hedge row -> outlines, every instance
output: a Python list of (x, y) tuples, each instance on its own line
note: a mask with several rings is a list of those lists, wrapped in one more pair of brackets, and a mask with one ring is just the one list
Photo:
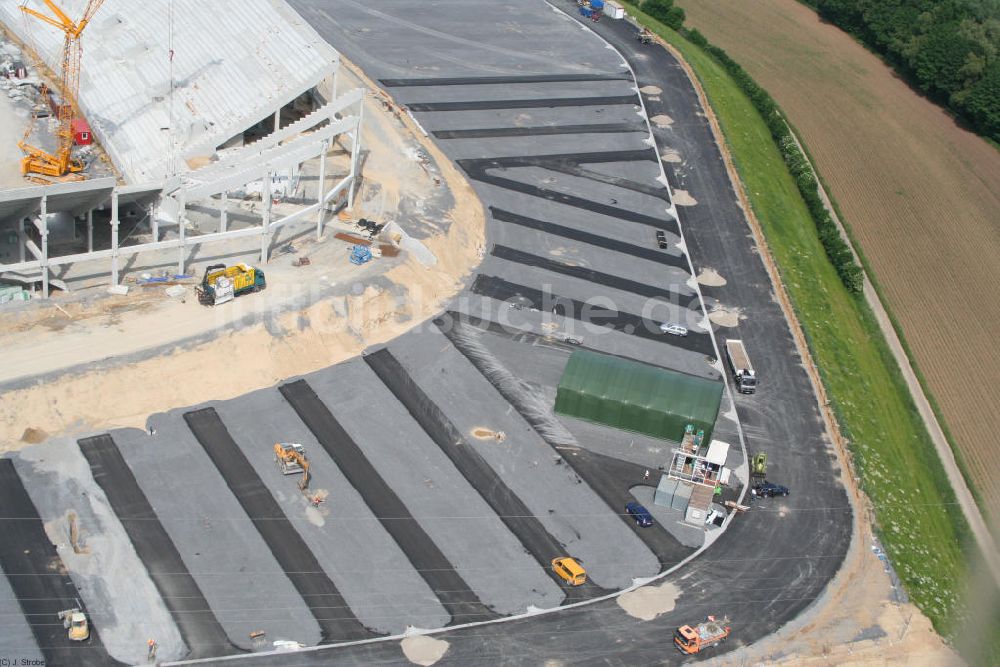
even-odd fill
[(713, 45), (697, 30), (682, 28), (680, 32), (689, 40), (710, 54), (730, 75), (762, 116), (791, 173), (816, 225), (819, 237), (830, 260), (843, 284), (853, 293), (860, 293), (863, 289), (864, 278), (862, 269), (855, 261), (849, 246), (845, 242), (820, 196), (816, 177), (809, 163), (798, 146), (787, 123), (783, 118), (777, 105), (769, 94), (755, 82), (751, 76), (721, 48)]

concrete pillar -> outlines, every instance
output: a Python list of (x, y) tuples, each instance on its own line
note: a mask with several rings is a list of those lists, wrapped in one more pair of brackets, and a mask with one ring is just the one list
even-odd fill
[(324, 141), (322, 145), (322, 152), (320, 158), (320, 163), (317, 202), (319, 205), (317, 213), (317, 219), (316, 228), (317, 240), (321, 239), (323, 231), (323, 225), (325, 214), (325, 205), (324, 198), (326, 191), (325, 185), (326, 183), (326, 160), (329, 147), (329, 141)]
[(150, 222), (153, 243), (159, 241), (159, 222), (158, 218), (155, 214), (155, 206), (150, 205), (148, 209), (148, 214)]
[(272, 181), (272, 172), (268, 172), (265, 177), (262, 190), (262, 203), (264, 203), (263, 218), (261, 236), (261, 247), (260, 260), (261, 264), (266, 264), (268, 260), (268, 247), (270, 243), (269, 227), (271, 215), (272, 203), (272, 193), (271, 189)]
[(87, 252), (93, 252), (93, 210), (88, 210), (86, 215), (87, 233)]
[(25, 223), (23, 218), (18, 221), (17, 231), (18, 237), (19, 259), (19, 263), (24, 263), (26, 259), (25, 251), (26, 247), (25, 243), (26, 239), (25, 232)]
[(228, 216), (228, 191), (224, 191), (221, 196), (220, 217), (220, 232), (227, 232)]
[(351, 181), (348, 188), (348, 209), (352, 209), (354, 201), (355, 187), (357, 176), (358, 164), (361, 142), (361, 134), (364, 108), (363, 101), (359, 104), (358, 123), (353, 134), (351, 164)]
[(48, 244), (47, 240), (48, 232), (47, 224), (48, 220), (47, 205), (47, 196), (43, 196), (41, 200), (40, 215), (40, 227), (41, 249), (42, 256), (41, 259), (42, 293), (43, 298), (49, 298), (49, 278), (48, 255)]
[(118, 193), (116, 188), (112, 191), (111, 210), (111, 264), (112, 286), (117, 286), (119, 283), (119, 274), (118, 259), (119, 239), (118, 235), (119, 229), (119, 216)]
[(186, 245), (185, 243), (186, 233), (186, 226), (185, 222), (186, 216), (186, 197), (183, 190), (180, 195), (178, 218), (179, 234), (180, 244), (178, 250), (178, 264), (177, 273), (183, 276), (185, 269)]
[(273, 131), (276, 132), (280, 129), (280, 118), (281, 108), (279, 107), (275, 112), (274, 116)]

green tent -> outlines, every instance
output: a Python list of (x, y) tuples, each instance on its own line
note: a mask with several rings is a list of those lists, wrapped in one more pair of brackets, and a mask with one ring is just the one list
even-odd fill
[(555, 412), (612, 427), (641, 433), (666, 440), (680, 441), (688, 424), (705, 431), (705, 442), (709, 442), (721, 402), (723, 383), (680, 373), (612, 356), (577, 349), (571, 356), (560, 381), (555, 402)]

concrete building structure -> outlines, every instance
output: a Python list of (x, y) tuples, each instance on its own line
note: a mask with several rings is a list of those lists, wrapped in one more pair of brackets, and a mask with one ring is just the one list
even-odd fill
[[(96, 138), (106, 150), (125, 184), (113, 178), (0, 191), (0, 232), (17, 247), (0, 259), (0, 280), (41, 287), (42, 296), (48, 297), (51, 267), (84, 261), (108, 259), (109, 284), (118, 285), (121, 257), (153, 250), (177, 249), (177, 274), (184, 274), (188, 247), (243, 237), (260, 237), (260, 261), (265, 264), (273, 233), (285, 224), (309, 222), (321, 236), (327, 204), (342, 197), (350, 205), (359, 161), (363, 90), (338, 91), (339, 54), (281, 0), (246, 0), (198, 4), (192, 0), (156, 0), (146, 3), (106, 0), (85, 32), (79, 104)], [(0, 21), (57, 71), (63, 35), (45, 24), (22, 15), (19, 1), (0, 0)], [(296, 189), (304, 163), (319, 159), (316, 195), (276, 220), (274, 201)], [(53, 257), (48, 240), (58, 214), (75, 235), (76, 223), (86, 221), (86, 251)], [(260, 200), (257, 223), (234, 230), (228, 223), (228, 198)], [(123, 245), (119, 232), (124, 208), (146, 220), (151, 242)], [(349, 172), (328, 187), (327, 155), (338, 140), (350, 153)], [(218, 211), (217, 228), (206, 231), (190, 225), (185, 211), (194, 204)], [(72, 18), (83, 12), (84, 0), (67, 0), (62, 5)], [(107, 241), (95, 246), (94, 224), (111, 226)]]
[[(81, 38), (83, 46), (79, 104), (94, 133), (127, 183), (150, 182), (186, 170), (188, 160), (212, 155), (217, 147), (240, 142), (249, 129), (251, 136), (267, 133), (261, 128), (295, 118), (319, 103), (315, 88), (335, 72), (340, 62), (337, 52), (281, 0), (232, 0), (208, 3), (191, 0), (154, 0), (138, 3), (125, 0), (105, 0)], [(57, 73), (60, 68), (63, 33), (21, 12), (22, 0), (0, 0), (0, 21)], [(73, 20), (81, 16), (87, 0), (61, 0), (60, 5)], [(28, 6), (45, 12), (41, 1), (30, 0)]]

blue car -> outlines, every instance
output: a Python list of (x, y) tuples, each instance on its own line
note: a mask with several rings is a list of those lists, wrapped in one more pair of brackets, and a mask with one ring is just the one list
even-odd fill
[(640, 504), (635, 502), (626, 503), (625, 509), (626, 513), (633, 518), (638, 526), (643, 527), (648, 527), (653, 525), (654, 521), (652, 516), (646, 508)]

